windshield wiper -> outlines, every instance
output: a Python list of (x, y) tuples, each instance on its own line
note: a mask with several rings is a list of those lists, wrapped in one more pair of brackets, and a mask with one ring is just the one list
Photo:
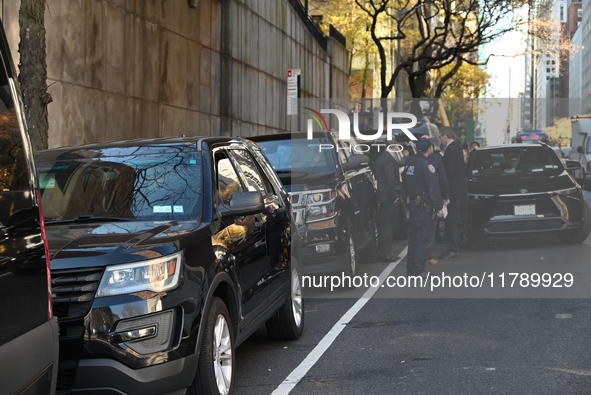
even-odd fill
[(82, 222), (113, 222), (130, 221), (135, 220), (131, 218), (115, 217), (104, 217), (88, 215), (81, 215), (76, 218), (59, 220), (51, 221), (45, 221), (46, 225)]

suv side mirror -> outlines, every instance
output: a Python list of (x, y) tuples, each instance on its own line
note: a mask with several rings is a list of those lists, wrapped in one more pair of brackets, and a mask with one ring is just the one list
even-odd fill
[(348, 171), (358, 169), (369, 165), (370, 161), (369, 157), (367, 155), (361, 154), (354, 154), (349, 157), (347, 163), (343, 163), (342, 166), (343, 171)]
[(584, 152), (583, 153), (583, 148), (582, 146), (578, 146), (577, 149), (577, 153), (583, 154)]
[(263, 198), (261, 193), (257, 191), (251, 192), (237, 192), (232, 195), (229, 202), (229, 206), (220, 206), (220, 212), (223, 217), (234, 215), (249, 215), (263, 212), (265, 208)]
[(580, 162), (572, 160), (566, 160), (566, 166), (565, 166), (567, 171), (572, 171), (581, 169), (581, 165)]

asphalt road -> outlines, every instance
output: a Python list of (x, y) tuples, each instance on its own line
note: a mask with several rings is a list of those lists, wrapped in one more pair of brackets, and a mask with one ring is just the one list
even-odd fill
[[(305, 290), (305, 332), (300, 340), (293, 342), (268, 341), (264, 327), (237, 349), (236, 394), (340, 394), (520, 394), (591, 394), (591, 267), (591, 236), (581, 245), (565, 245), (552, 235), (509, 237), (489, 239), (475, 249), (463, 251), (461, 256), (430, 267), (432, 280), (440, 280), (448, 276), (451, 286), (431, 289), (432, 282), (425, 288), (381, 286), (370, 298), (360, 298), (367, 289), (331, 291)], [(405, 274), (404, 259), (393, 269), (385, 264), (363, 264), (357, 274), (396, 276)], [(396, 252), (404, 253), (405, 241), (400, 241), (395, 245)], [(443, 246), (437, 246), (436, 253), (443, 252)], [(591, 201), (591, 194), (586, 192), (587, 201)]]

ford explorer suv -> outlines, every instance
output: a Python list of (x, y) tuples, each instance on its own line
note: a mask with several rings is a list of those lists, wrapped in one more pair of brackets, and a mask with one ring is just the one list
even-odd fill
[(291, 208), (288, 196), (261, 150), (253, 143), (239, 138), (199, 137), (144, 139), (93, 144), (42, 151), (37, 155), (39, 176), (50, 250), (54, 308), (60, 323), (60, 354), (58, 392), (133, 394), (190, 393), (231, 394), (234, 388), (235, 348), (264, 323), (271, 338), (289, 340), (300, 338), (304, 324), (300, 268), (291, 247)]
[(0, 23), (0, 393), (5, 394), (51, 394), (55, 392), (58, 352), (58, 323), (52, 312), (49, 272), (49, 261), (47, 256), (43, 225), (39, 204), (38, 187), (32, 151), (27, 132), (22, 103), (6, 39)]

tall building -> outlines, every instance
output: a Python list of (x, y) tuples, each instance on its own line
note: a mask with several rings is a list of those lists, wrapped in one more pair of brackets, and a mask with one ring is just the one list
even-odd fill
[[(571, 39), (571, 46), (575, 49), (570, 53), (569, 66), (569, 116), (580, 115), (584, 113), (582, 104), (583, 104), (582, 100), (583, 96), (582, 91), (582, 57), (582, 46), (583, 42), (582, 37), (582, 28), (578, 28)], [(581, 10), (581, 16), (582, 14), (582, 8)]]
[[(579, 28), (581, 31), (581, 61), (582, 65), (589, 65), (591, 61), (591, 3), (588, 1), (584, 1), (582, 9), (582, 20)], [(581, 74), (581, 100), (582, 112), (586, 114), (591, 113), (591, 103), (589, 102), (591, 99), (591, 69), (588, 67), (582, 67)]]
[[(530, 21), (542, 34), (536, 34), (531, 39), (531, 59), (528, 83), (533, 85), (531, 93), (533, 101), (532, 122), (532, 128), (539, 129), (554, 125), (555, 121), (561, 118), (568, 117), (574, 110), (569, 109), (570, 104), (569, 99), (572, 95), (570, 91), (571, 83), (570, 66), (571, 58), (576, 61), (570, 44), (582, 20), (582, 10), (583, 4), (581, 0), (533, 0), (530, 12)], [(578, 90), (573, 84), (573, 89)]]

